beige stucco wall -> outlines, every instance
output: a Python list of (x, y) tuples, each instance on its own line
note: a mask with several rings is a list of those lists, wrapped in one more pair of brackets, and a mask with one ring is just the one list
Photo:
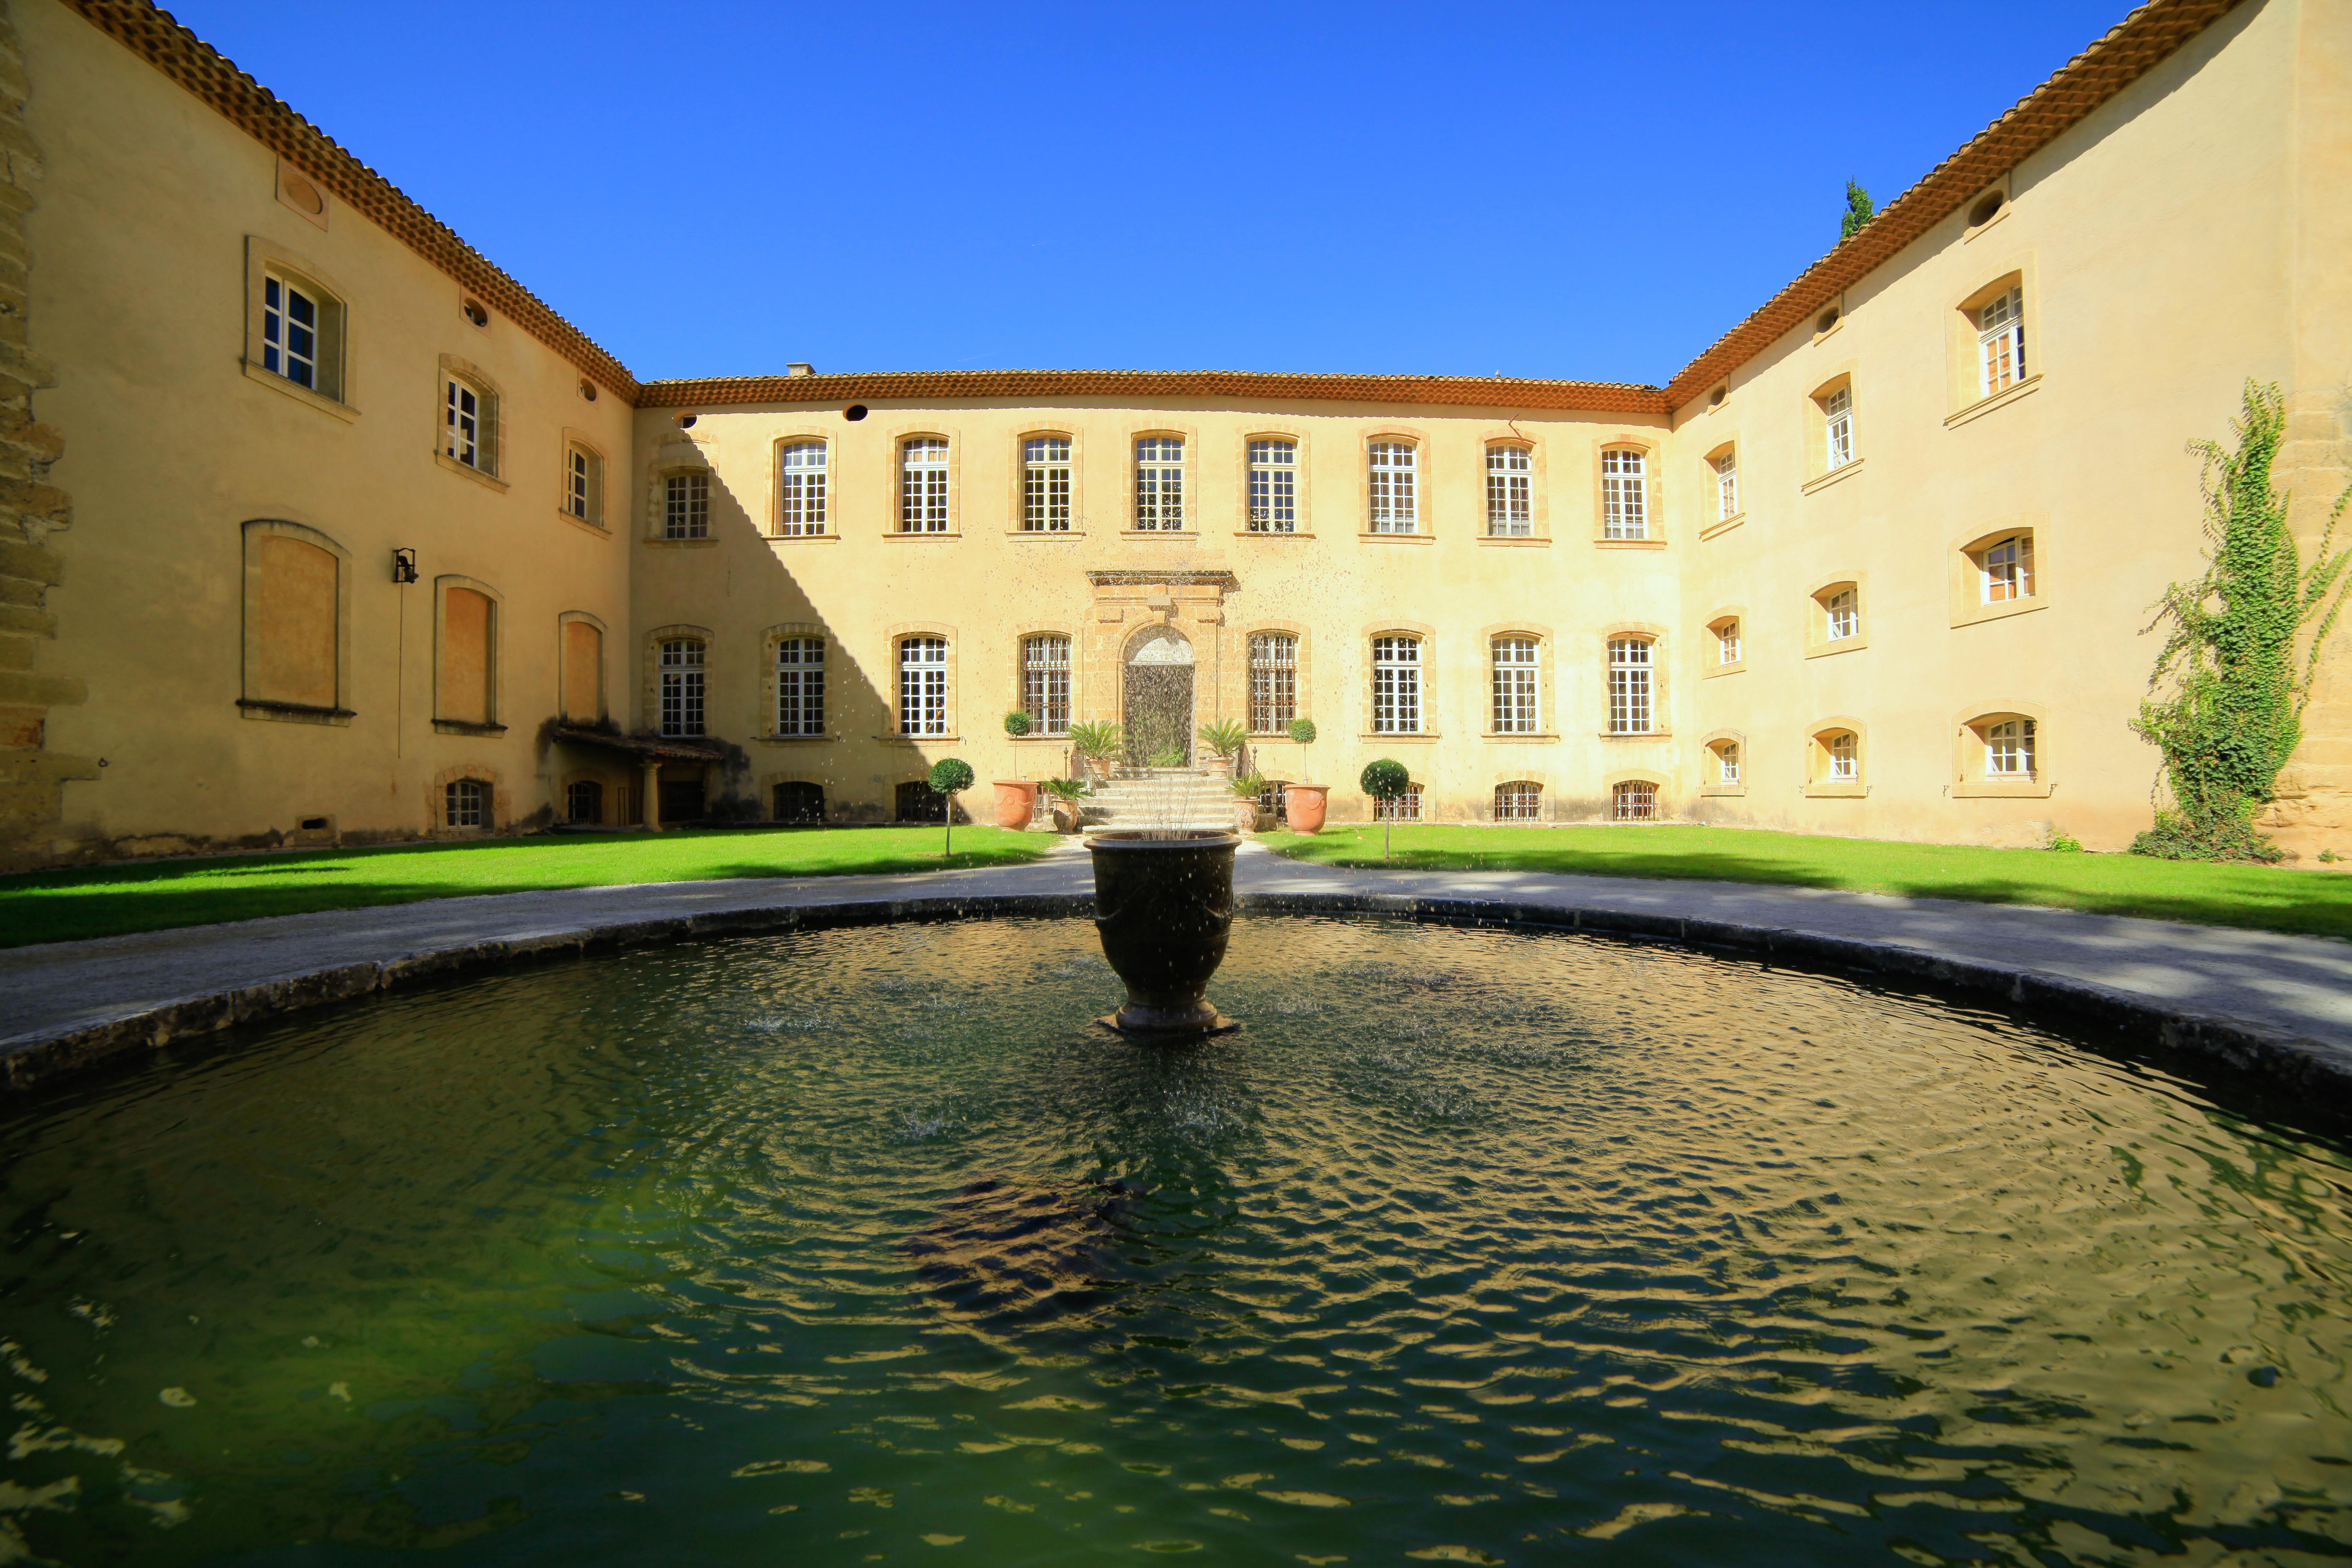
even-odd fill
[[(1310, 757), (1285, 739), (1254, 742), (1253, 763), (1270, 776), (1335, 783), (1334, 816), (1363, 815), (1353, 780), (1371, 757), (1395, 756), (1423, 786), (1430, 816), (1485, 817), (1497, 782), (1532, 778), (1561, 814), (1594, 816), (1614, 778), (1673, 776), (1675, 738), (1605, 739), (1601, 650), (1611, 627), (1654, 628), (1670, 659), (1684, 542), (1669, 524), (1648, 544), (1601, 543), (1598, 460), (1604, 443), (1652, 447), (1652, 504), (1671, 519), (1675, 503), (1657, 472), (1664, 422), (1541, 411), (1275, 404), (1250, 410), (1179, 402), (1151, 408), (964, 403), (942, 408), (876, 404), (856, 423), (834, 406), (704, 408), (682, 435), (673, 409), (640, 411), (635, 584), (640, 671), (663, 627), (699, 627), (709, 636), (709, 728), (753, 754), (740, 789), (766, 804), (780, 779), (819, 782), (837, 816), (887, 816), (895, 789), (945, 754), (964, 757), (982, 777), (1052, 777), (1069, 771), (1066, 742), (1006, 737), (1002, 716), (1020, 704), (1019, 639), (1044, 631), (1073, 638), (1073, 718), (1120, 720), (1122, 655), (1139, 629), (1171, 623), (1194, 647), (1196, 720), (1245, 717), (1248, 634), (1280, 629), (1301, 637), (1300, 710), (1320, 731)], [(785, 626), (830, 638), (828, 737), (817, 742), (772, 739), (767, 637)], [(893, 739), (894, 639), (918, 629), (947, 636), (953, 669), (951, 735), (914, 744)], [(1541, 637), (1549, 674), (1537, 737), (1490, 736), (1487, 640), (1507, 629)], [(1370, 638), (1396, 629), (1424, 636), (1424, 735), (1370, 734)], [(1184, 436), (1193, 516), (1181, 534), (1131, 530), (1133, 441), (1145, 431)], [(825, 538), (772, 538), (777, 444), (811, 436), (827, 440), (834, 510)], [(954, 531), (943, 536), (897, 533), (897, 443), (918, 432), (950, 439)], [(1074, 437), (1074, 529), (1066, 534), (1018, 531), (1021, 438), (1047, 430)], [(1271, 434), (1299, 444), (1301, 531), (1289, 537), (1246, 532), (1245, 444)], [(1421, 532), (1407, 536), (1368, 534), (1367, 443), (1385, 436), (1420, 442)], [(1486, 447), (1499, 439), (1532, 447), (1535, 540), (1486, 538)], [(653, 479), (688, 444), (711, 470), (711, 536), (708, 542), (664, 542)], [(1096, 585), (1089, 574), (1231, 574), (1230, 589), (1201, 582)], [(1679, 694), (1669, 674), (1662, 714), (1670, 727)]]
[[(32, 338), (59, 368), (36, 410), (67, 437), (51, 479), (75, 498), (65, 583), (48, 595), (59, 633), (47, 662), (87, 680), (88, 701), (50, 713), (50, 747), (106, 759), (96, 779), (68, 784), (53, 855), (247, 842), (327, 815), (345, 837), (423, 832), (433, 821), (433, 785), (454, 769), (493, 776), (509, 817), (542, 805), (566, 759), (536, 745), (535, 727), (555, 712), (560, 614), (585, 610), (617, 629), (627, 621), (627, 545), (558, 512), (563, 429), (582, 431), (625, 472), (632, 414), (620, 395), (583, 400), (579, 372), (499, 314), (478, 328), (462, 315), (459, 286), (376, 226), (332, 201), (324, 230), (279, 201), (274, 155), (62, 5), (17, 0), (31, 82), (27, 124), (47, 156), (47, 179), (30, 219)], [(243, 717), (243, 523), (266, 518), (308, 526), (348, 551), (347, 724)], [(351, 310), (347, 418), (245, 374), (249, 236), (302, 260), (345, 295)], [(499, 596), (499, 679), (503, 736), (436, 732), (433, 583), (452, 575), (488, 584)], [(503, 394), (502, 489), (436, 462), (442, 355), (476, 365)], [(416, 550), (422, 583), (397, 588), (390, 580), (394, 547)]]
[[(1696, 728), (1747, 736), (1746, 793), (1702, 799), (1696, 810), (1712, 820), (1875, 837), (2024, 845), (2053, 825), (2097, 848), (2121, 848), (2148, 820), (2157, 754), (2127, 730), (2161, 637), (2141, 633), (2165, 584), (2199, 573), (2202, 517), (2191, 437), (2225, 437), (2248, 377), (2336, 401), (2352, 363), (2340, 341), (2315, 353), (2315, 320), (2340, 324), (2347, 268), (2293, 248), (2298, 214), (2345, 205), (2320, 193), (2352, 189), (2340, 123), (2341, 75), (2327, 83), (2332, 143), (2307, 134), (2322, 115), (2308, 95), (2345, 47), (2347, 6), (2279, 0), (2240, 7), (2012, 173), (2006, 212), (1975, 232), (1958, 213), (1848, 294), (1834, 331), (1795, 332), (1734, 374), (1720, 407), (1701, 397), (1677, 414), (1676, 472), (1697, 476), (1718, 442), (1738, 440), (1746, 505), (1743, 522), (1692, 545), (1683, 602), (1685, 641), (1723, 606), (1747, 617), (1745, 671), (1696, 679)], [(1970, 418), (1949, 368), (1957, 306), (2009, 272), (2024, 274), (2032, 387)], [(1953, 547), (2011, 522), (2035, 529), (2043, 608), (1958, 626), (1950, 584)], [(1967, 718), (2000, 709), (2039, 715), (2046, 796), (1957, 797), (1956, 731)], [(1861, 721), (1867, 795), (1821, 799), (1804, 793), (1804, 748), (1812, 727), (1833, 715)], [(1813, 389), (1842, 371), (1853, 375), (1859, 465), (1806, 493), (1821, 458), (1805, 412)], [(1864, 582), (1866, 647), (1809, 658), (1802, 621), (1815, 584), (1844, 574)], [(2313, 722), (2344, 733), (2342, 710), (2321, 705)], [(2327, 657), (2340, 670), (2348, 641), (2339, 631)], [(2333, 757), (2341, 742), (2321, 734), (2311, 748)]]

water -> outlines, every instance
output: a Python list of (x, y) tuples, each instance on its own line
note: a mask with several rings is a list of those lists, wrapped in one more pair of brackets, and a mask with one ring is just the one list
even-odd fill
[(0, 1552), (73, 1563), (1097, 1563), (1174, 1552), (1217, 1563), (2297, 1564), (2352, 1555), (2352, 1421), (2347, 1421), (2347, 1161), (2342, 1148), (2242, 1120), (2190, 1089), (1998, 1019), (1705, 956), (1572, 939), (1326, 921), (1244, 920), (1212, 994), (1246, 1030), (1192, 1048), (1138, 1047), (1085, 1026), (1120, 997), (1083, 921), (910, 927), (703, 944), (516, 974), (313, 1015), (15, 1110), (6, 1128), (0, 1322), (16, 1427), (0, 1477)]

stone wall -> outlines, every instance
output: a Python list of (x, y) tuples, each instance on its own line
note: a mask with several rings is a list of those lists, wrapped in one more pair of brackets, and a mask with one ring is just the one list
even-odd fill
[(30, 263), (25, 221), (42, 172), (40, 154), (25, 126), (25, 105), (30, 90), (14, 16), (0, 0), (0, 871), (52, 858), (65, 781), (99, 777), (96, 761), (50, 752), (45, 742), (50, 708), (85, 700), (84, 682), (43, 666), (57, 634), (57, 618), (47, 604), (47, 590), (62, 580), (66, 561), (59, 544), (73, 518), (68, 497), (44, 480), (62, 448), (61, 433), (35, 420), (31, 394), (51, 381), (51, 366), (28, 345), (27, 283)]

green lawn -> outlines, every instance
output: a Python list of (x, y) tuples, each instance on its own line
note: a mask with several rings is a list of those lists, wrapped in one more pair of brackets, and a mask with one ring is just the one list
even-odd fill
[(226, 857), (0, 877), (0, 948), (331, 909), (394, 904), (438, 898), (554, 889), (719, 879), (925, 871), (1021, 863), (1046, 852), (1054, 837), (976, 826), (957, 828), (953, 860), (944, 858), (940, 827), (814, 828), (537, 837), (462, 844)]
[[(1717, 827), (1657, 825), (1537, 828), (1404, 826), (1394, 828), (1392, 866), (1418, 868), (1512, 870), (1769, 883), (2042, 906), (2352, 938), (2352, 875), (2321, 870), (2169, 862), (2133, 856), (1902, 843)], [(1315, 836), (1268, 835), (1269, 846), (1298, 860), (1341, 867), (1377, 867), (1382, 862), (1380, 829), (1347, 826)]]

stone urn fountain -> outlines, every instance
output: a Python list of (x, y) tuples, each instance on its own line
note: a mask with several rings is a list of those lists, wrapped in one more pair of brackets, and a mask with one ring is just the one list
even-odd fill
[(1173, 1039), (1226, 1032), (1240, 1027), (1206, 1000), (1205, 988), (1226, 952), (1233, 910), (1232, 870), (1239, 835), (1226, 830), (1145, 830), (1099, 833), (1087, 841), (1095, 869), (1097, 922), (1106, 958), (1129, 989), (1125, 1005), (1099, 1023), (1136, 1038)]

